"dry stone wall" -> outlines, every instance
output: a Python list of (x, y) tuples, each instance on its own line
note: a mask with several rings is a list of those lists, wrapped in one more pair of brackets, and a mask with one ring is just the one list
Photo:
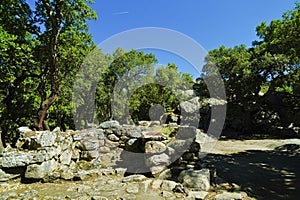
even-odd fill
[[(59, 179), (70, 180), (85, 180), (92, 177), (98, 176), (110, 169), (108, 173), (117, 174), (131, 173), (135, 174), (142, 173), (158, 178), (179, 181), (190, 188), (189, 182), (199, 182), (199, 179), (203, 179), (203, 185), (199, 184), (194, 187), (197, 190), (208, 190), (209, 186), (209, 174), (202, 171), (201, 163), (199, 159), (200, 145), (195, 139), (197, 134), (197, 129), (193, 127), (174, 125), (175, 124), (161, 126), (154, 123), (149, 123), (144, 126), (121, 125), (116, 121), (108, 121), (101, 124), (99, 127), (86, 130), (61, 132), (59, 127), (52, 131), (33, 131), (26, 127), (19, 127), (19, 138), (15, 144), (16, 148), (7, 147), (0, 156), (0, 181), (5, 181), (19, 177), (25, 182), (31, 181), (42, 180), (45, 182), (52, 182)], [(162, 130), (173, 130), (169, 135), (164, 134)], [(201, 174), (195, 177), (195, 174)], [(176, 179), (179, 176), (181, 180)], [(191, 169), (194, 173), (190, 173)]]

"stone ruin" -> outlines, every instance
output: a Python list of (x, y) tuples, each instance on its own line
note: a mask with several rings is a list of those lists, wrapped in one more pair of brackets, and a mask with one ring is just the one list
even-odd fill
[(190, 126), (182, 126), (174, 124), (164, 125), (143, 124), (145, 126), (121, 125), (116, 121), (108, 121), (101, 124), (99, 127), (86, 130), (61, 132), (59, 127), (52, 131), (33, 131), (26, 127), (19, 127), (19, 138), (15, 144), (16, 148), (7, 147), (0, 156), (0, 181), (5, 181), (20, 177), (22, 182), (32, 182), (36, 181), (53, 182), (60, 179), (67, 180), (85, 180), (92, 177), (96, 177), (108, 172), (107, 169), (111, 169), (109, 173), (122, 174), (143, 174), (155, 178), (171, 180), (181, 183), (185, 186), (199, 190), (208, 190), (210, 186), (210, 174), (208, 169), (204, 169), (200, 160), (201, 148), (200, 144), (196, 137), (200, 130)]

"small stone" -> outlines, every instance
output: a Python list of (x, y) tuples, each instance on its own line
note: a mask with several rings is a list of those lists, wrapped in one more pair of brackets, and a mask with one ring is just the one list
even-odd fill
[(137, 184), (129, 184), (126, 189), (126, 192), (136, 194), (139, 192), (139, 185)]
[(173, 193), (172, 193), (168, 191), (164, 191), (161, 193), (163, 198), (169, 198), (174, 197)]
[(142, 192), (147, 192), (150, 185), (151, 185), (152, 181), (153, 180), (146, 180), (142, 182), (141, 181), (140, 188)]
[(133, 128), (129, 128), (125, 129), (125, 135), (130, 138), (140, 138), (142, 136), (141, 131), (142, 130), (138, 127), (131, 127)]
[(119, 199), (123, 199), (122, 200), (124, 199), (125, 200), (133, 200), (137, 198), (135, 194), (126, 194), (122, 196), (123, 197)]
[(109, 134), (107, 138), (112, 141), (115, 142), (116, 142), (120, 140), (119, 137), (118, 137), (114, 134), (110, 134), (110, 136)]
[(152, 166), (154, 167), (150, 167), (150, 171), (154, 177), (159, 177), (160, 173), (166, 169), (166, 166)]
[(71, 161), (72, 157), (72, 150), (69, 149), (65, 151), (61, 154), (60, 159), (60, 163), (64, 164), (65, 165), (69, 165)]
[(190, 198), (195, 199), (204, 200), (205, 198), (209, 193), (205, 191), (192, 191), (188, 192), (188, 197), (192, 197)]
[(164, 154), (154, 155), (150, 157), (146, 160), (146, 165), (149, 166), (156, 166), (160, 165), (164, 164), (162, 165), (166, 165), (170, 164), (170, 158), (167, 154), (163, 153)]
[(223, 193), (216, 195), (214, 199), (217, 200), (242, 200), (243, 197), (241, 193), (237, 193), (223, 192)]
[(144, 180), (147, 178), (143, 175), (129, 175), (131, 176), (124, 177), (122, 181), (123, 183), (130, 182), (135, 182), (133, 181), (139, 182)]
[(167, 169), (163, 171), (162, 171), (159, 176), (158, 178), (164, 180), (168, 180), (172, 178), (172, 173), (171, 169)]
[(197, 191), (205, 191), (209, 190), (210, 186), (210, 173), (208, 169), (196, 170), (188, 169), (190, 170), (185, 170), (180, 173), (178, 177), (179, 182), (183, 183), (184, 186), (192, 188)]
[(162, 182), (161, 188), (162, 190), (171, 191), (178, 185), (180, 184), (173, 181), (165, 180)]
[(20, 176), (20, 174), (10, 174), (6, 173), (2, 170), (0, 168), (0, 182), (2, 182), (10, 180)]
[(106, 129), (119, 128), (120, 126), (119, 122), (114, 120), (110, 120), (112, 121), (108, 121), (101, 123), (99, 127), (103, 129)]
[(80, 150), (87, 151), (92, 151), (97, 149), (101, 146), (100, 145), (98, 140), (94, 140), (90, 139), (89, 140), (85, 140), (81, 141), (82, 147), (81, 145), (82, 149)]
[(102, 153), (107, 153), (111, 152), (110, 148), (108, 147), (101, 147), (97, 150)]
[(107, 139), (105, 141), (105, 146), (107, 147), (114, 148), (119, 146), (119, 142), (114, 142)]
[(151, 187), (152, 185), (152, 189), (160, 189), (163, 181), (161, 180), (155, 180), (153, 181)]

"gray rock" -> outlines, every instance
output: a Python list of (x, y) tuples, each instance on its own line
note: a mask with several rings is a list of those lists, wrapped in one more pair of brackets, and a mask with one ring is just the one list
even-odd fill
[(55, 153), (50, 150), (42, 150), (38, 151), (34, 150), (33, 151), (25, 152), (11, 152), (3, 153), (2, 157), (0, 157), (0, 168), (8, 168), (24, 166), (31, 164), (44, 162), (44, 161), (52, 159), (55, 155)]
[(115, 142), (116, 142), (120, 140), (119, 137), (118, 137), (114, 134), (110, 134), (110, 136), (109, 134), (107, 138), (112, 141)]
[(83, 181), (88, 180), (94, 177), (97, 177), (101, 175), (101, 172), (97, 169), (93, 169), (91, 170), (78, 170), (78, 172), (76, 173), (74, 178), (78, 179)]
[(109, 129), (116, 128), (120, 128), (120, 125), (118, 121), (112, 120), (113, 121), (108, 121), (101, 123), (99, 127), (103, 129)]
[(150, 167), (150, 171), (154, 177), (159, 177), (161, 172), (163, 172), (166, 168), (166, 166), (162, 165), (164, 166), (159, 166), (161, 165), (157, 166), (154, 166)]
[(172, 192), (167, 191), (163, 191), (161, 194), (163, 198), (167, 198), (169, 199), (175, 196), (174, 195)]
[(143, 175), (129, 175), (131, 176), (124, 177), (122, 180), (122, 182), (126, 183), (127, 182), (140, 182), (146, 179), (147, 178)]
[(188, 194), (188, 198), (203, 200), (204, 200), (209, 193), (205, 191), (189, 191)]
[(53, 132), (45, 131), (37, 131), (39, 132), (35, 132), (35, 134), (30, 136), (25, 139), (25, 143), (28, 148), (34, 150), (35, 150), (42, 147), (49, 147), (53, 146), (57, 137), (57, 133)]
[(174, 150), (176, 154), (177, 153), (181, 153), (185, 152), (189, 149), (192, 142), (192, 140), (174, 140), (167, 144), (167, 148), (168, 147)]
[(152, 182), (152, 180), (146, 180), (140, 183), (140, 190), (145, 193), (146, 192), (147, 192)]
[(88, 139), (90, 140), (83, 140), (80, 142), (82, 146), (81, 147), (82, 149), (80, 150), (86, 151), (90, 151), (97, 150), (100, 146), (100, 144), (98, 140)]
[(61, 175), (59, 171), (54, 171), (49, 173), (48, 172), (47, 177), (46, 175), (43, 179), (43, 182), (47, 182), (51, 183), (56, 181), (57, 180), (61, 178)]
[(156, 189), (156, 190), (161, 188), (162, 182), (164, 181), (160, 180), (154, 180), (152, 183), (151, 187), (153, 188), (151, 189)]
[(159, 141), (148, 141), (147, 143), (146, 141), (145, 148), (145, 153), (149, 153), (152, 154), (157, 153), (161, 153), (165, 151), (166, 151), (167, 148), (165, 144)]
[(119, 146), (119, 142), (114, 142), (107, 139), (105, 141), (105, 145), (106, 147), (115, 148)]
[(146, 159), (146, 165), (150, 167), (151, 166), (166, 165), (170, 164), (170, 158), (167, 154), (163, 153), (163, 154), (156, 155), (150, 156), (150, 157)]
[(205, 191), (209, 190), (210, 186), (210, 174), (208, 169), (196, 170), (188, 169), (190, 170), (185, 170), (180, 173), (178, 177), (179, 182), (183, 184), (183, 185), (187, 187), (192, 188), (197, 191)]
[(47, 161), (42, 163), (43, 164), (37, 165), (39, 164), (33, 164), (28, 166), (25, 173), (25, 178), (40, 179), (44, 178), (47, 174), (57, 169), (58, 167), (57, 163), (53, 158), (51, 161)]
[(130, 193), (131, 194), (137, 194), (139, 191), (139, 185), (137, 184), (128, 184), (127, 189), (126, 187), (126, 192)]
[(110, 148), (108, 147), (102, 146), (104, 147), (99, 147), (98, 151), (102, 153), (107, 153), (111, 152)]
[(243, 198), (242, 194), (241, 193), (237, 193), (223, 192), (223, 193), (216, 195), (214, 199), (217, 200), (242, 200)]
[(129, 138), (140, 138), (142, 136), (140, 127), (134, 126), (130, 126), (132, 127), (125, 127), (122, 129), (122, 133), (123, 135), (128, 137)]
[(71, 161), (72, 157), (72, 151), (73, 150), (69, 149), (65, 151), (61, 154), (60, 159), (60, 163), (61, 163), (65, 165), (69, 165)]
[(198, 112), (200, 108), (199, 97), (195, 97), (187, 101), (185, 101), (181, 103), (180, 104), (181, 111), (187, 113), (191, 113)]
[(1, 200), (16, 199), (18, 198), (18, 193), (14, 192), (8, 192), (3, 194), (2, 192), (1, 196)]
[(161, 189), (167, 191), (172, 191), (177, 185), (181, 185), (180, 184), (173, 181), (167, 180), (163, 180), (161, 187)]
[(65, 150), (72, 147), (73, 142), (73, 138), (70, 136), (66, 136), (63, 140), (62, 142), (61, 140), (60, 146), (62, 150)]
[(159, 176), (158, 178), (164, 180), (170, 180), (172, 177), (173, 176), (172, 173), (171, 169), (167, 169), (163, 171), (162, 171)]
[(10, 174), (6, 173), (2, 170), (0, 168), (0, 182), (2, 182), (10, 180), (20, 176), (20, 174)]
[(181, 140), (192, 139), (196, 138), (197, 130), (195, 127), (191, 126), (180, 126), (178, 129), (178, 130), (176, 138)]

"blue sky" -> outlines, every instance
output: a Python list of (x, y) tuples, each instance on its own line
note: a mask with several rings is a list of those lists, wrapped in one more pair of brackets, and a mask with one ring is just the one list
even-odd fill
[[(227, 47), (233, 47), (236, 45), (245, 44), (250, 47), (253, 40), (257, 40), (255, 27), (264, 21), (269, 22), (275, 19), (281, 19), (283, 12), (293, 9), (297, 0), (200, 0), (101, 0), (95, 0), (95, 4), (91, 7), (96, 10), (98, 15), (98, 20), (89, 22), (90, 28), (90, 32), (93, 36), (94, 41), (97, 45), (112, 36), (126, 30), (145, 27), (159, 27), (171, 29), (182, 33), (190, 37), (202, 46), (208, 51), (219, 47), (223, 45)], [(183, 59), (167, 52), (153, 50), (157, 57), (160, 63), (165, 64), (172, 62), (178, 64), (181, 71), (194, 74), (192, 67)], [(33, 0), (28, 1), (33, 3)]]
[[(113, 35), (129, 29), (145, 27), (162, 27), (178, 31), (194, 39), (208, 51), (219, 47), (223, 45), (227, 47), (233, 47), (236, 45), (245, 44), (250, 47), (253, 40), (258, 40), (255, 29), (257, 25), (264, 21), (268, 23), (272, 20), (281, 19), (283, 12), (294, 9), (296, 0), (199, 0), (190, 0), (186, 1), (180, 0), (96, 0), (92, 8), (96, 10), (98, 15), (98, 20), (89, 22), (92, 35), (96, 44), (98, 44)], [(190, 65), (185, 60), (166, 52), (158, 51), (154, 51), (160, 63), (165, 64), (168, 62), (173, 62), (179, 65), (181, 71), (193, 74), (196, 73)]]
[(253, 40), (257, 39), (255, 31), (256, 26), (263, 21), (269, 22), (274, 19), (280, 19), (284, 11), (294, 9), (296, 0), (202, 0), (190, 0), (186, 1), (180, 0), (97, 0), (92, 7), (97, 11), (99, 20), (90, 22), (90, 29), (96, 43), (99, 43), (112, 35), (129, 29), (143, 27), (162, 27), (172, 29), (183, 33), (193, 38), (207, 50), (217, 48), (222, 45), (229, 47), (243, 43), (249, 46)]

